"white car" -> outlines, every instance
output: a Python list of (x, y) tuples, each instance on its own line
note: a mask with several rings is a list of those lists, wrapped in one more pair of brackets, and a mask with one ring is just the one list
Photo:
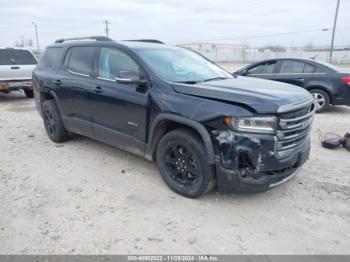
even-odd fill
[(37, 64), (37, 60), (31, 51), (27, 49), (19, 48), (0, 48), (0, 92), (7, 93), (12, 91), (16, 91), (23, 90), (28, 98), (34, 97), (32, 86), (32, 73)]

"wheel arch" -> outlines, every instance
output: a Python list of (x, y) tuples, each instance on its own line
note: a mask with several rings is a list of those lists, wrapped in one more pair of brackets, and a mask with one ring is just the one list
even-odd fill
[[(39, 92), (39, 102), (40, 104), (39, 109), (41, 110), (41, 107), (44, 101), (49, 100), (54, 100), (58, 108), (60, 114), (62, 113), (61, 106), (59, 102), (59, 99), (56, 93), (50, 89), (46, 89)], [(41, 113), (41, 111), (39, 112)]]
[(203, 143), (206, 150), (208, 156), (209, 164), (215, 164), (215, 155), (213, 146), (211, 138), (208, 132), (204, 126), (197, 122), (193, 120), (189, 119), (176, 115), (165, 113), (157, 116), (153, 121), (151, 125), (148, 138), (148, 142), (146, 147), (145, 154), (146, 158), (152, 161), (155, 160), (155, 155), (158, 144), (160, 140), (167, 132), (180, 128), (187, 128), (191, 130), (197, 134)]
[(330, 103), (331, 105), (333, 102), (333, 98), (331, 93), (328, 88), (325, 87), (321, 85), (310, 85), (312, 86), (308, 86), (306, 89), (310, 92), (313, 90), (314, 90), (318, 89), (323, 91), (328, 95)]

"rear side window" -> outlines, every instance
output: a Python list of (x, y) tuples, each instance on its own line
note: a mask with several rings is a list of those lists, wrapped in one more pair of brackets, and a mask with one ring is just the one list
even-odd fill
[(32, 54), (32, 53), (27, 50), (9, 49), (0, 49), (0, 65), (32, 65), (37, 64), (37, 60), (35, 58)]
[(280, 71), (280, 73), (303, 73), (304, 68), (305, 64), (305, 63), (297, 61), (284, 61), (282, 64)]
[(69, 61), (65, 61), (65, 63), (68, 69), (73, 72), (85, 75), (91, 75), (89, 74), (93, 71), (94, 65), (94, 60), (95, 48), (93, 47), (71, 47), (66, 58)]
[(304, 71), (304, 73), (314, 73), (316, 69), (316, 67), (314, 66), (309, 64), (305, 64)]
[(56, 47), (52, 48), (47, 48), (42, 56), (39, 61), (38, 66), (42, 67), (53, 68), (61, 58), (62, 56), (62, 48)]

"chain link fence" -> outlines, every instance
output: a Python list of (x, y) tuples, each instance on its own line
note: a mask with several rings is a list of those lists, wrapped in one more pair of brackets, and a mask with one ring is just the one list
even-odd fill
[[(268, 47), (260, 48), (251, 48), (247, 46), (241, 45), (215, 44), (184, 44), (183, 46), (200, 53), (215, 62), (222, 63), (229, 63), (246, 64), (266, 59), (270, 59), (284, 57), (292, 57), (309, 58), (329, 62), (329, 49), (323, 47), (321, 48), (313, 48), (308, 50), (304, 47), (287, 47), (289, 48), (282, 47), (266, 48)], [(333, 51), (333, 56), (332, 63), (339, 65), (350, 65), (350, 48), (338, 48)]]

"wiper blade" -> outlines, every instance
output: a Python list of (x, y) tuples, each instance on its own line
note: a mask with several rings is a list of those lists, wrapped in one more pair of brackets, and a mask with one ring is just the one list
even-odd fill
[(180, 83), (191, 84), (195, 84), (199, 82), (196, 81), (191, 80), (187, 81), (178, 81), (174, 83)]
[(204, 80), (201, 82), (205, 82), (217, 80), (221, 80), (228, 79), (228, 77), (214, 77), (216, 78), (212, 78)]

